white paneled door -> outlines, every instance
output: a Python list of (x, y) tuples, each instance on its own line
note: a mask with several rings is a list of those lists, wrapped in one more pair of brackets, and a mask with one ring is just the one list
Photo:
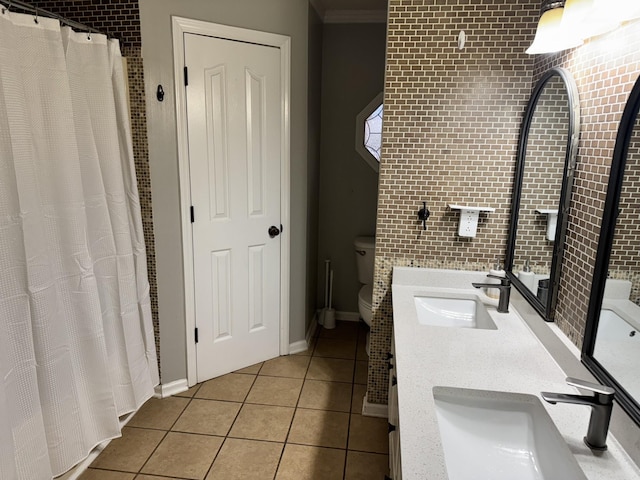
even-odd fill
[(195, 318), (198, 336), (196, 348), (198, 382), (209, 379), (278, 356), (280, 333), (280, 264), (281, 130), (281, 87), (280, 52), (278, 48), (238, 41), (186, 33), (184, 38), (187, 85), (186, 89), (190, 182), (193, 211), (192, 229), (195, 296)]

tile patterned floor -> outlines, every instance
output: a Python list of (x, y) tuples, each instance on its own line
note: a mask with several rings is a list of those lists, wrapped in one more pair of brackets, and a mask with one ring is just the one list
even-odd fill
[(386, 419), (361, 416), (362, 400), (366, 391), (367, 363), (364, 325), (353, 322), (338, 322), (334, 330), (319, 330), (309, 351), (268, 361), (197, 385), (180, 395), (164, 399), (150, 399), (123, 429), (123, 437), (111, 442), (82, 476), (81, 480), (160, 480), (164, 479), (199, 480), (383, 480), (388, 471), (388, 440)]

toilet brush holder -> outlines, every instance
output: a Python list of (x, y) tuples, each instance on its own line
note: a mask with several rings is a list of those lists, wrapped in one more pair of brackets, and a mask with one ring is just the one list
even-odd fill
[(328, 329), (334, 329), (336, 325), (335, 313), (335, 309), (331, 308), (327, 308), (324, 312), (323, 324), (323, 328)]

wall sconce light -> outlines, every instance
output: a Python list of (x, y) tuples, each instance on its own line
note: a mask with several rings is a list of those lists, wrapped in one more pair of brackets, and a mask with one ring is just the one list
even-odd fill
[(614, 3), (616, 9), (620, 12), (620, 16), (619, 20), (623, 22), (632, 20), (640, 18), (640, 2), (637, 0), (616, 0)]
[(529, 54), (550, 53), (572, 48), (579, 46), (586, 39), (607, 33), (619, 27), (622, 22), (634, 20), (640, 18), (640, 0), (546, 0), (541, 9), (542, 13), (538, 25), (533, 43), (525, 53)]
[(569, 34), (568, 31), (562, 28), (562, 21), (564, 9), (562, 1), (552, 0), (547, 0), (542, 7), (542, 14), (538, 23), (535, 37), (533, 43), (526, 51), (527, 54), (551, 53), (578, 46), (582, 44), (582, 39)]
[(613, 30), (620, 26), (621, 18), (624, 8), (620, 0), (566, 0), (561, 25), (562, 31), (569, 32), (576, 37), (582, 40), (604, 34)]

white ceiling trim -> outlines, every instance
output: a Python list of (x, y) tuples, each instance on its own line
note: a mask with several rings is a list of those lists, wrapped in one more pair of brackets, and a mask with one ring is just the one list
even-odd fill
[[(387, 10), (326, 10), (323, 17), (323, 23), (387, 23)], [(315, 3), (313, 0), (310, 2)]]

